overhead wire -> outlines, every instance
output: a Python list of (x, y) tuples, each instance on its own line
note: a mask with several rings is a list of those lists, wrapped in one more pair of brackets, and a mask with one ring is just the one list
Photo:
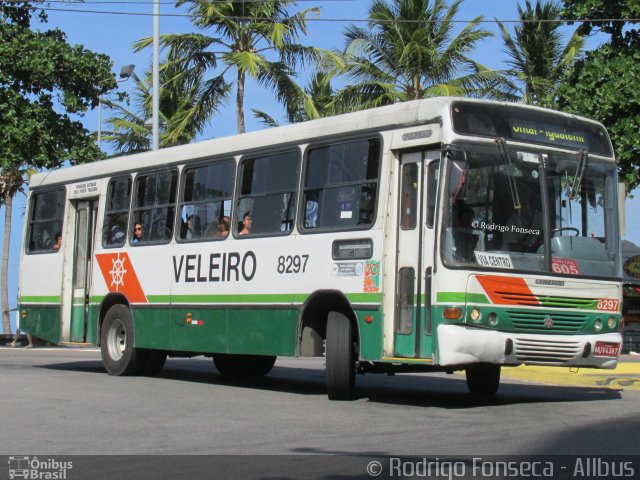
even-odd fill
[[(81, 2), (73, 2), (66, 0), (49, 0), (44, 2), (19, 5), (21, 3), (29, 3), (22, 0), (0, 0), (0, 3), (10, 4), (15, 3), (14, 8), (20, 8), (48, 12), (79, 13), (105, 15), (122, 15), (151, 17), (156, 15), (152, 12), (142, 12), (86, 9), (77, 7), (85, 5), (129, 5), (142, 6), (155, 4), (152, 0), (89, 0)], [(640, 18), (607, 18), (549, 19), (487, 19), (483, 18), (478, 20), (452, 19), (451, 23), (467, 24), (472, 23), (494, 23), (496, 20), (504, 24), (515, 23), (573, 23), (596, 22), (633, 23), (640, 22)], [(347, 22), (360, 23), (367, 23), (373, 20), (366, 18), (331, 18), (309, 17), (304, 20), (310, 22), (326, 22), (343, 23)], [(428, 23), (424, 20), (404, 19), (374, 19), (375, 23), (386, 23), (407, 24)], [(187, 13), (174, 13), (160, 12), (159, 17), (177, 17), (188, 18), (192, 16)], [(228, 16), (229, 19), (243, 21), (264, 20), (258, 17), (248, 16)], [(349, 2), (357, 0), (298, 0), (298, 2)], [(52, 7), (48, 4), (63, 4), (71, 8)], [(161, 5), (175, 5), (175, 2), (163, 1)], [(224, 3), (226, 0), (209, 0), (213, 3)]]

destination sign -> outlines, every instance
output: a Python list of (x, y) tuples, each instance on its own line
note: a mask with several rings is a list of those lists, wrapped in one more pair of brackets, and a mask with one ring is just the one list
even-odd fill
[(613, 156), (611, 144), (604, 128), (591, 122), (539, 110), (518, 108), (507, 105), (492, 105), (462, 102), (455, 102), (452, 107), (453, 130), (461, 134), (505, 139), (546, 145), (577, 150), (585, 149), (592, 153), (605, 156)]

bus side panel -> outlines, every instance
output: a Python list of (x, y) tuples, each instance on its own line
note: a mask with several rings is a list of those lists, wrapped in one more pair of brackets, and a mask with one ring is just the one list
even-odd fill
[(377, 309), (357, 309), (355, 313), (357, 317), (360, 339), (360, 346), (359, 359), (366, 361), (377, 361), (381, 359), (383, 355), (383, 317), (381, 308)]
[(171, 342), (170, 333), (172, 320), (182, 317), (177, 312), (169, 309), (168, 305), (164, 305), (151, 307), (141, 307), (133, 305), (132, 311), (135, 333), (135, 343), (137, 348), (143, 348), (167, 350), (171, 349)]
[(19, 307), (20, 313), (25, 312), (27, 316), (20, 320), (20, 327), (21, 331), (31, 333), (33, 336), (51, 343), (61, 343), (61, 338), (60, 305), (47, 305), (47, 306), (28, 304), (22, 303)]
[[(169, 326), (171, 330), (171, 349), (179, 351), (210, 352), (225, 352), (227, 335), (227, 311), (219, 308), (208, 308), (204, 306), (197, 306), (192, 308), (182, 307), (169, 310)], [(155, 337), (154, 342), (160, 342), (165, 340)], [(155, 343), (151, 348), (158, 348)]]
[(228, 353), (291, 356), (295, 356), (297, 325), (299, 314), (297, 309), (257, 309), (248, 310), (228, 310)]
[[(24, 332), (30, 332), (33, 336), (52, 343), (59, 343), (68, 339), (63, 337), (61, 317), (61, 285), (63, 252), (51, 252), (53, 253), (23, 254), (21, 266), (20, 287), (20, 297), (19, 301), (21, 318), (24, 311), (25, 317), (20, 319), (20, 329)], [(44, 275), (38, 272), (47, 272)], [(28, 276), (26, 272), (32, 272)]]

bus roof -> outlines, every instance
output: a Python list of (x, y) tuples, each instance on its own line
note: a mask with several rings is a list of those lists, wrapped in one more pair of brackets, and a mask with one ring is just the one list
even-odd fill
[[(352, 133), (380, 131), (440, 120), (444, 116), (448, 116), (451, 103), (460, 101), (508, 106), (539, 111), (550, 111), (537, 107), (512, 103), (454, 97), (436, 97), (428, 99), (406, 102), (294, 124), (223, 137), (152, 151), (116, 157), (66, 168), (55, 169), (33, 175), (28, 183), (30, 189), (51, 185), (71, 183), (88, 179), (109, 177), (122, 172), (129, 172), (183, 163), (187, 160), (195, 160), (232, 155), (275, 146), (307, 142), (342, 135), (347, 131)], [(597, 122), (561, 112), (553, 112), (567, 117), (589, 121), (600, 126)]]

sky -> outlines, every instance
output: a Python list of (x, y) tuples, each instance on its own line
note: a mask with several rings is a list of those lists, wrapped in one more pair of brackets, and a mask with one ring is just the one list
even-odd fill
[[(49, 22), (47, 28), (57, 27), (66, 33), (68, 42), (72, 44), (80, 44), (92, 51), (109, 55), (113, 61), (116, 76), (124, 65), (136, 64), (135, 72), (140, 76), (152, 65), (152, 48), (133, 54), (133, 42), (153, 35), (153, 0), (88, 0), (74, 5), (53, 0), (48, 7)], [(321, 16), (309, 15), (308, 34), (300, 43), (326, 49), (341, 49), (344, 45), (343, 33), (347, 26), (354, 24), (365, 27), (370, 0), (299, 0), (291, 10), (295, 12), (308, 8), (319, 7)], [(496, 36), (482, 41), (471, 57), (488, 67), (496, 69), (505, 68), (506, 56), (497, 25), (492, 21), (496, 18), (504, 22), (517, 19), (517, 4), (525, 1), (505, 0), (466, 0), (461, 7), (457, 20), (471, 20), (480, 15), (491, 22), (482, 25)], [(15, 198), (12, 222), (11, 248), (9, 276), (9, 297), (11, 309), (16, 307), (19, 261), (25, 203), (25, 196)], [(272, 100), (272, 94), (255, 85), (248, 85), (245, 99), (247, 131), (264, 128), (259, 122), (251, 117), (250, 108), (256, 108), (264, 111), (283, 122), (283, 109)], [(186, 15), (185, 8), (176, 9), (174, 2), (160, 0), (160, 34), (196, 31)], [(234, 104), (230, 103), (198, 140), (234, 134), (236, 126)], [(627, 215), (626, 238), (640, 245), (640, 191), (635, 199), (627, 200)], [(89, 130), (96, 131), (98, 127), (98, 110), (92, 110), (80, 119)], [(132, 93), (133, 80), (119, 83), (120, 90)], [(588, 39), (587, 48), (595, 48), (602, 39), (596, 37)], [(0, 212), (0, 224), (4, 225), (4, 208)], [(103, 120), (109, 118), (110, 112), (103, 109)], [(572, 32), (575, 27), (566, 27), (567, 38)], [(513, 24), (508, 22), (509, 29), (513, 30)]]

